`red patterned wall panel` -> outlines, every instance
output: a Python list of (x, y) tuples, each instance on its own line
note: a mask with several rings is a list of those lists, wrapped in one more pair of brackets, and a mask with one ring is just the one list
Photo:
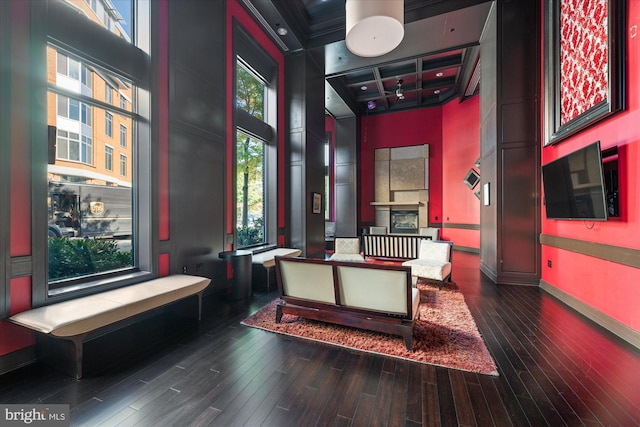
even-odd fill
[(562, 0), (560, 18), (560, 61), (561, 87), (560, 91), (561, 103), (561, 126), (580, 115), (607, 98), (608, 84), (608, 42), (607, 19), (607, 0)]

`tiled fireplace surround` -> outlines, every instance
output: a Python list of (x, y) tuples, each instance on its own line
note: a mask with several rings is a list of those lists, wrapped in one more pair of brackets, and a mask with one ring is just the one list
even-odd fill
[(391, 211), (406, 211), (417, 210), (419, 227), (428, 227), (428, 183), (429, 145), (423, 145), (375, 149), (375, 201), (370, 203), (375, 206), (375, 226), (386, 226), (387, 230), (391, 231)]

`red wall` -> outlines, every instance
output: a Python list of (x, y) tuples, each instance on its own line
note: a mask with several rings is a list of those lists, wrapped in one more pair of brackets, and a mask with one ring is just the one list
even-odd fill
[(403, 112), (391, 113), (364, 117), (361, 122), (362, 131), (361, 136), (362, 141), (361, 146), (360, 205), (361, 222), (375, 222), (375, 209), (369, 204), (375, 200), (374, 183), (375, 149), (428, 144), (429, 148), (429, 222), (441, 222), (442, 215), (442, 107), (433, 107)]
[(429, 223), (443, 223), (441, 238), (453, 241), (456, 245), (479, 249), (479, 230), (446, 227), (446, 223), (479, 226), (480, 202), (463, 182), (463, 178), (478, 158), (480, 150), (479, 95), (461, 103), (457, 99), (443, 106), (381, 115), (369, 116), (362, 119), (361, 175), (360, 179), (361, 201), (360, 199), (361, 222), (375, 222), (375, 211), (369, 203), (374, 200), (374, 149), (425, 144), (430, 144), (429, 177)]
[[(542, 232), (546, 234), (640, 250), (640, 151), (640, 54), (640, 35), (627, 35), (627, 106), (626, 110), (558, 144), (541, 149), (543, 165), (598, 140), (603, 150), (617, 145), (619, 152), (619, 164), (621, 216), (604, 222), (547, 220), (543, 206), (542, 217)], [(640, 269), (634, 268), (546, 246), (542, 246), (542, 279), (553, 286), (602, 312), (636, 331), (640, 331)], [(640, 26), (640, 1), (622, 2), (628, 5), (628, 28)], [(552, 260), (552, 267), (547, 267), (547, 260)]]
[[(463, 181), (470, 168), (480, 172), (474, 165), (480, 154), (480, 96), (474, 96), (461, 103), (457, 100), (451, 101), (442, 107), (442, 149), (443, 153), (442, 194), (443, 227), (441, 237), (446, 240), (453, 241), (455, 245), (476, 249), (480, 249), (480, 201)], [(456, 228), (456, 225), (473, 225), (479, 229), (470, 229)], [(450, 229), (446, 224), (453, 224)]]

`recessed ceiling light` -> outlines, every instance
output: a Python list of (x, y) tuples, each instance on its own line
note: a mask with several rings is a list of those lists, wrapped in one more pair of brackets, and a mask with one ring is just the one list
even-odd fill
[(439, 94), (440, 92), (439, 88), (438, 90), (434, 90), (434, 94)]
[(363, 91), (365, 91), (369, 88), (365, 85), (363, 85), (359, 88)]
[(286, 28), (282, 27), (278, 27), (277, 29), (277, 33), (281, 36), (284, 36), (288, 34), (288, 30)]
[(443, 72), (440, 72), (436, 73), (437, 78), (438, 77), (442, 77), (443, 76)]

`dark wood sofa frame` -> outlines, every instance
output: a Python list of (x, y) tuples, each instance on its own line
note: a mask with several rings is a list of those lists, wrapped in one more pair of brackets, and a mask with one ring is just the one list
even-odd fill
[[(276, 323), (280, 323), (284, 313), (320, 321), (395, 335), (403, 337), (407, 349), (412, 351), (413, 341), (413, 330), (414, 322), (413, 317), (412, 286), (410, 268), (396, 265), (367, 264), (359, 262), (345, 262), (306, 258), (276, 257), (276, 273), (279, 292), (281, 300), (277, 305), (276, 314)], [(342, 303), (340, 293), (340, 276), (337, 271), (340, 267), (403, 272), (406, 289), (406, 309), (404, 314), (392, 313), (348, 306)], [(284, 292), (282, 265), (284, 263), (299, 263), (331, 265), (333, 273), (333, 286), (335, 297), (335, 304), (300, 298), (288, 295)]]

